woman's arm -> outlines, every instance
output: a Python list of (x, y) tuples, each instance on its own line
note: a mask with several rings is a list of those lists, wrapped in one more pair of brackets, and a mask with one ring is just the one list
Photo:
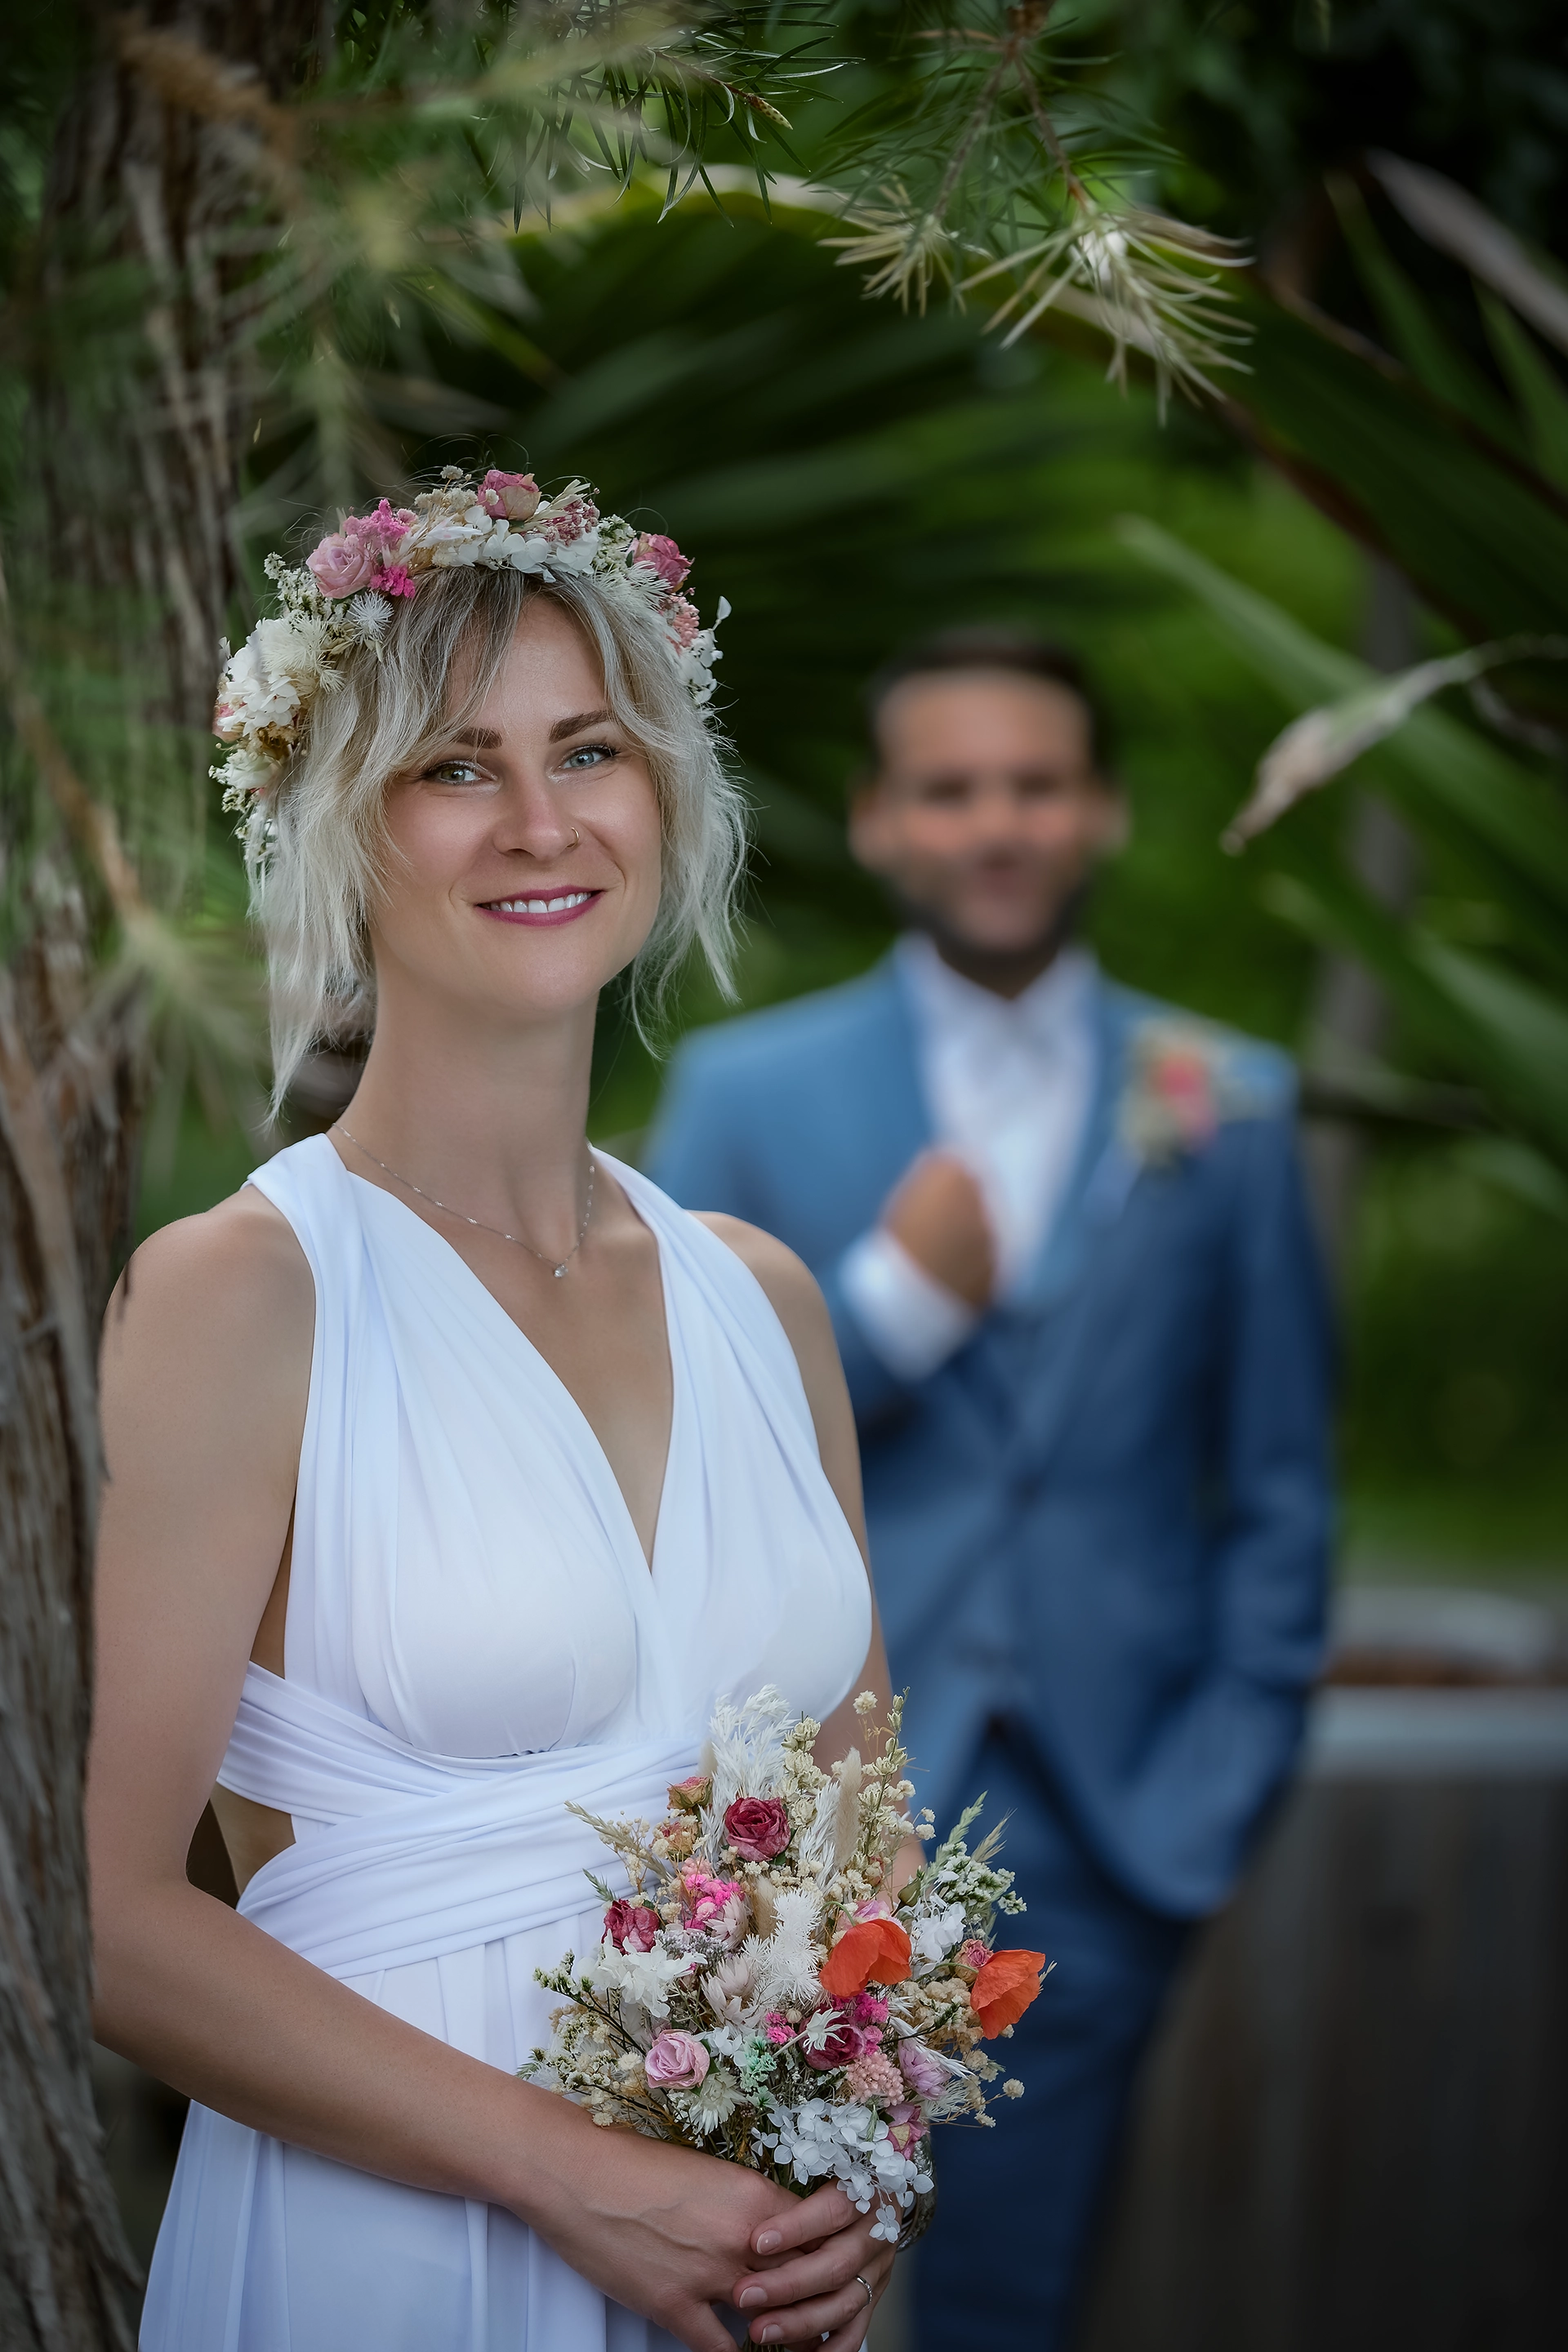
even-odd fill
[(256, 1631), (274, 1585), (289, 1527), (308, 1391), (315, 1307), (310, 1270), (285, 1220), (254, 1192), (165, 1232), (138, 1251), (109, 1308), (101, 1366), (106, 1470), (98, 1571), (98, 1678), (88, 1802), (99, 2037), (192, 2096), (260, 2130), (391, 2179), (510, 2207), (606, 2294), (656, 2319), (696, 2352), (726, 2352), (730, 2340), (708, 2305), (728, 2298), (752, 2257), (752, 2234), (795, 2200), (758, 2176), (702, 2155), (597, 2128), (560, 2096), (526, 2085), (388, 2015), (186, 1882), (184, 1855), (226, 1748)]

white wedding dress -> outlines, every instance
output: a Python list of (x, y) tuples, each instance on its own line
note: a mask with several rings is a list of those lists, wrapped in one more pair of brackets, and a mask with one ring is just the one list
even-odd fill
[[(602, 1915), (582, 1875), (611, 1857), (564, 1806), (657, 1814), (668, 1781), (694, 1770), (713, 1701), (775, 1684), (794, 1708), (823, 1717), (849, 1693), (869, 1643), (869, 1595), (858, 1548), (822, 1470), (793, 1349), (762, 1289), (729, 1248), (633, 1171), (606, 1160), (658, 1243), (674, 1385), (673, 1423), (651, 1572), (606, 1457), (568, 1391), (458, 1255), (401, 1201), (348, 1172), (323, 1136), (283, 1151), (251, 1180), (290, 1222), (315, 1276), (314, 1351), (299, 1480), (282, 1679), (251, 1664), (220, 1780), (226, 1788), (292, 1815), (296, 1843), (256, 1874), (240, 1901), (241, 1914), (382, 2008), (510, 2074), (548, 2036), (549, 1997), (532, 1972), (596, 1941)], [(395, 2185), (193, 2105), (152, 2270), (140, 2342), (151, 2352), (661, 2352), (675, 2340), (598, 2293), (507, 2210)]]

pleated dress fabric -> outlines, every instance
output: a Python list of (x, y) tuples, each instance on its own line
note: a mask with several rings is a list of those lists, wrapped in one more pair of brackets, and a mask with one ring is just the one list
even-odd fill
[[(282, 1678), (249, 1666), (221, 1783), (292, 1817), (296, 1843), (255, 1874), (239, 1903), (242, 1915), (384, 2010), (510, 2074), (547, 2035), (551, 2000), (532, 1973), (596, 1942), (602, 1916), (582, 1874), (611, 1859), (565, 1803), (602, 1814), (661, 1811), (668, 1781), (694, 1770), (714, 1701), (774, 1684), (795, 1709), (823, 1717), (848, 1695), (869, 1643), (869, 1592), (857, 1546), (824, 1475), (794, 1352), (763, 1290), (731, 1250), (635, 1171), (602, 1156), (658, 1244), (675, 1394), (669, 1449), (651, 1570), (604, 1451), (565, 1387), (455, 1250), (398, 1198), (349, 1173), (324, 1136), (281, 1152), (250, 1180), (289, 1220), (315, 1277), (314, 1352), (299, 1479)], [(141, 2337), (143, 2352), (666, 2352), (675, 2340), (598, 2293), (508, 2210), (400, 2186), (269, 2137), (193, 2105), (152, 2269)]]

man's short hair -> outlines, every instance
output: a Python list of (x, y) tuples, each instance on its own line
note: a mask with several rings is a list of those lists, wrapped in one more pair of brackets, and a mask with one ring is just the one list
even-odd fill
[(1003, 671), (1038, 680), (1067, 689), (1081, 703), (1089, 718), (1090, 761), (1098, 774), (1109, 775), (1111, 759), (1110, 729), (1106, 711), (1079, 659), (1068, 648), (1027, 633), (995, 627), (969, 627), (943, 630), (903, 650), (873, 673), (864, 688), (864, 708), (874, 744), (882, 710), (893, 690), (910, 677)]

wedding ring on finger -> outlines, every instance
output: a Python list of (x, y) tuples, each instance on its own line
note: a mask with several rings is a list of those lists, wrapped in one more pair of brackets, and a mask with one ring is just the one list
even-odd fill
[(867, 2308), (869, 2309), (874, 2306), (875, 2294), (868, 2281), (861, 2274), (857, 2273), (853, 2282), (863, 2287), (867, 2299)]

